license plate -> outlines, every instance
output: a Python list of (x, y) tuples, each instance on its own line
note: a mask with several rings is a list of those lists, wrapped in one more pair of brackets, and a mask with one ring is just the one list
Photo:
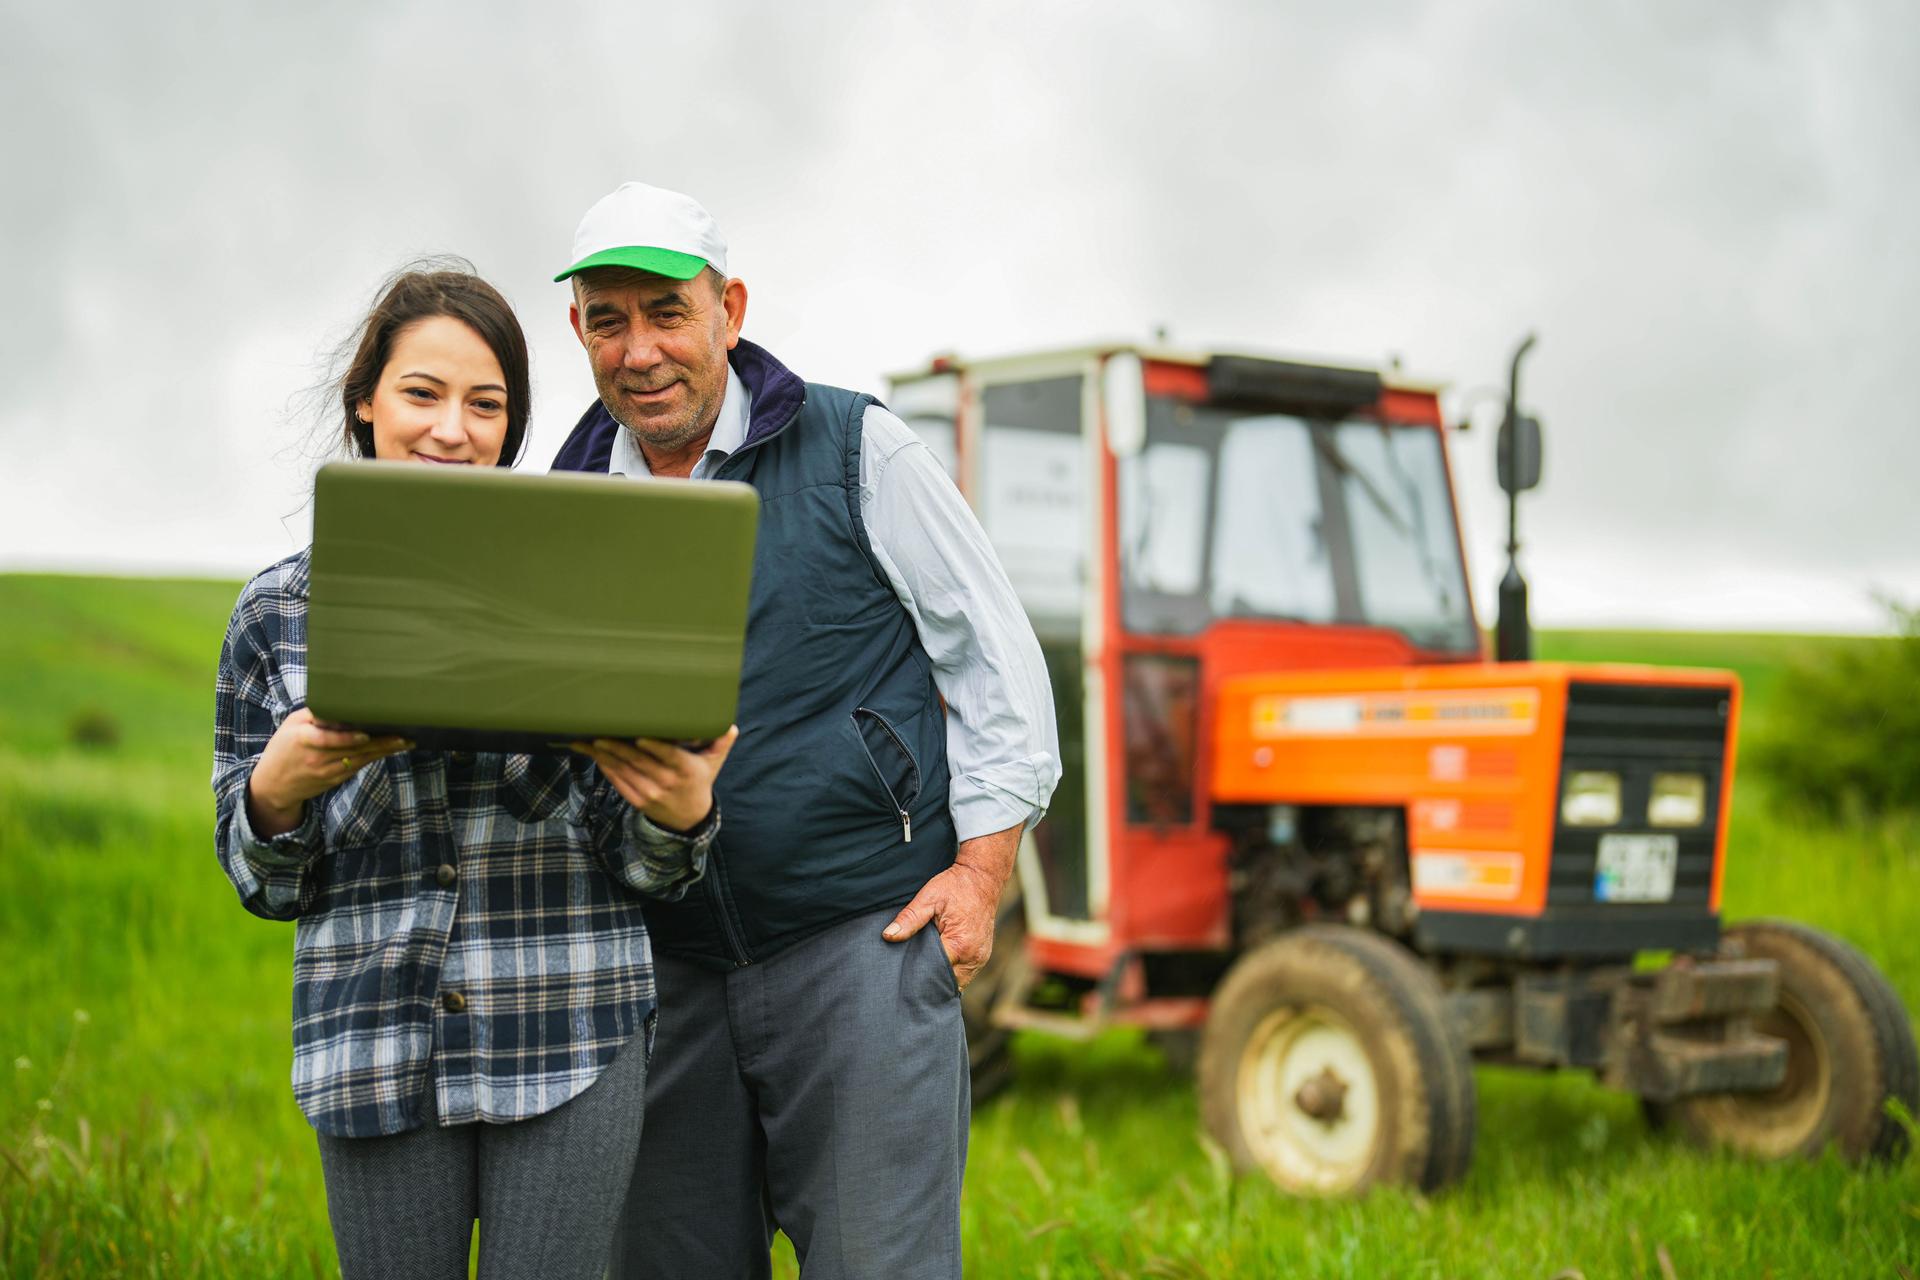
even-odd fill
[(1595, 899), (1604, 902), (1666, 902), (1672, 898), (1677, 864), (1678, 840), (1676, 835), (1610, 834), (1600, 837), (1595, 880)]

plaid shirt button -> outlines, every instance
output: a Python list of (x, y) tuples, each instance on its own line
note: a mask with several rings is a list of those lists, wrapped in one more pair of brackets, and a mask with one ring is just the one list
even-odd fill
[(445, 993), (443, 1003), (448, 1012), (457, 1014), (465, 1012), (467, 1006), (467, 1001), (464, 995), (457, 991)]
[(457, 878), (457, 871), (455, 867), (449, 864), (443, 864), (438, 867), (435, 877), (437, 884), (444, 889), (453, 886)]

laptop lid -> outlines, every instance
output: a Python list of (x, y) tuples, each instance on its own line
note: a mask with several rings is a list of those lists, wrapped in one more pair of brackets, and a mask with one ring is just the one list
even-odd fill
[(308, 631), (308, 703), (317, 718), (378, 733), (401, 733), (426, 746), (512, 751), (542, 750), (591, 736), (706, 741), (725, 733), (735, 712), (759, 503), (753, 488), (741, 483), (633, 479), (584, 474), (518, 475), (503, 469), (363, 461), (323, 466), (316, 481)]

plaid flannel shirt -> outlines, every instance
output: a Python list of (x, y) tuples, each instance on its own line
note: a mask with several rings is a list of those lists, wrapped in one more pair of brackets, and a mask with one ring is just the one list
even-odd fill
[(717, 813), (688, 838), (666, 831), (632, 810), (592, 764), (578, 758), (416, 750), (375, 762), (309, 804), (297, 829), (263, 840), (250, 829), (245, 794), (251, 773), (276, 726), (305, 702), (308, 552), (297, 553), (262, 572), (243, 588), (227, 632), (217, 675), (214, 782), (217, 856), (248, 910), (265, 918), (295, 921), (292, 1082), (301, 1109), (320, 1133), (353, 1138), (416, 1128), (430, 1073), (440, 1124), (517, 1121), (552, 1110), (584, 1091), (636, 1033), (651, 1033), (656, 988), (640, 893), (674, 900), (701, 877), (719, 822)]

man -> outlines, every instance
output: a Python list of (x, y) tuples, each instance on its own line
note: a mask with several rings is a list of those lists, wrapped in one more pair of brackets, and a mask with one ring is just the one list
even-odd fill
[[(1033, 633), (979, 526), (927, 447), (870, 396), (804, 382), (741, 334), (748, 290), (726, 274), (726, 246), (708, 212), (687, 196), (630, 182), (593, 206), (575, 234), (572, 317), (600, 394), (554, 460), (556, 469), (749, 482), (760, 492), (761, 509), (735, 747), (715, 790), (725, 820), (700, 891), (645, 912), (657, 953), (661, 1029), (649, 1078), (648, 1123), (612, 1268), (618, 1277), (763, 1277), (776, 1226), (792, 1239), (806, 1279), (960, 1275), (958, 1204), (969, 1114), (968, 1064), (958, 993), (990, 954), (995, 910), (1023, 829), (1040, 818), (1060, 772), (1049, 686)], [(686, 546), (634, 550), (634, 554), (689, 555)]]

